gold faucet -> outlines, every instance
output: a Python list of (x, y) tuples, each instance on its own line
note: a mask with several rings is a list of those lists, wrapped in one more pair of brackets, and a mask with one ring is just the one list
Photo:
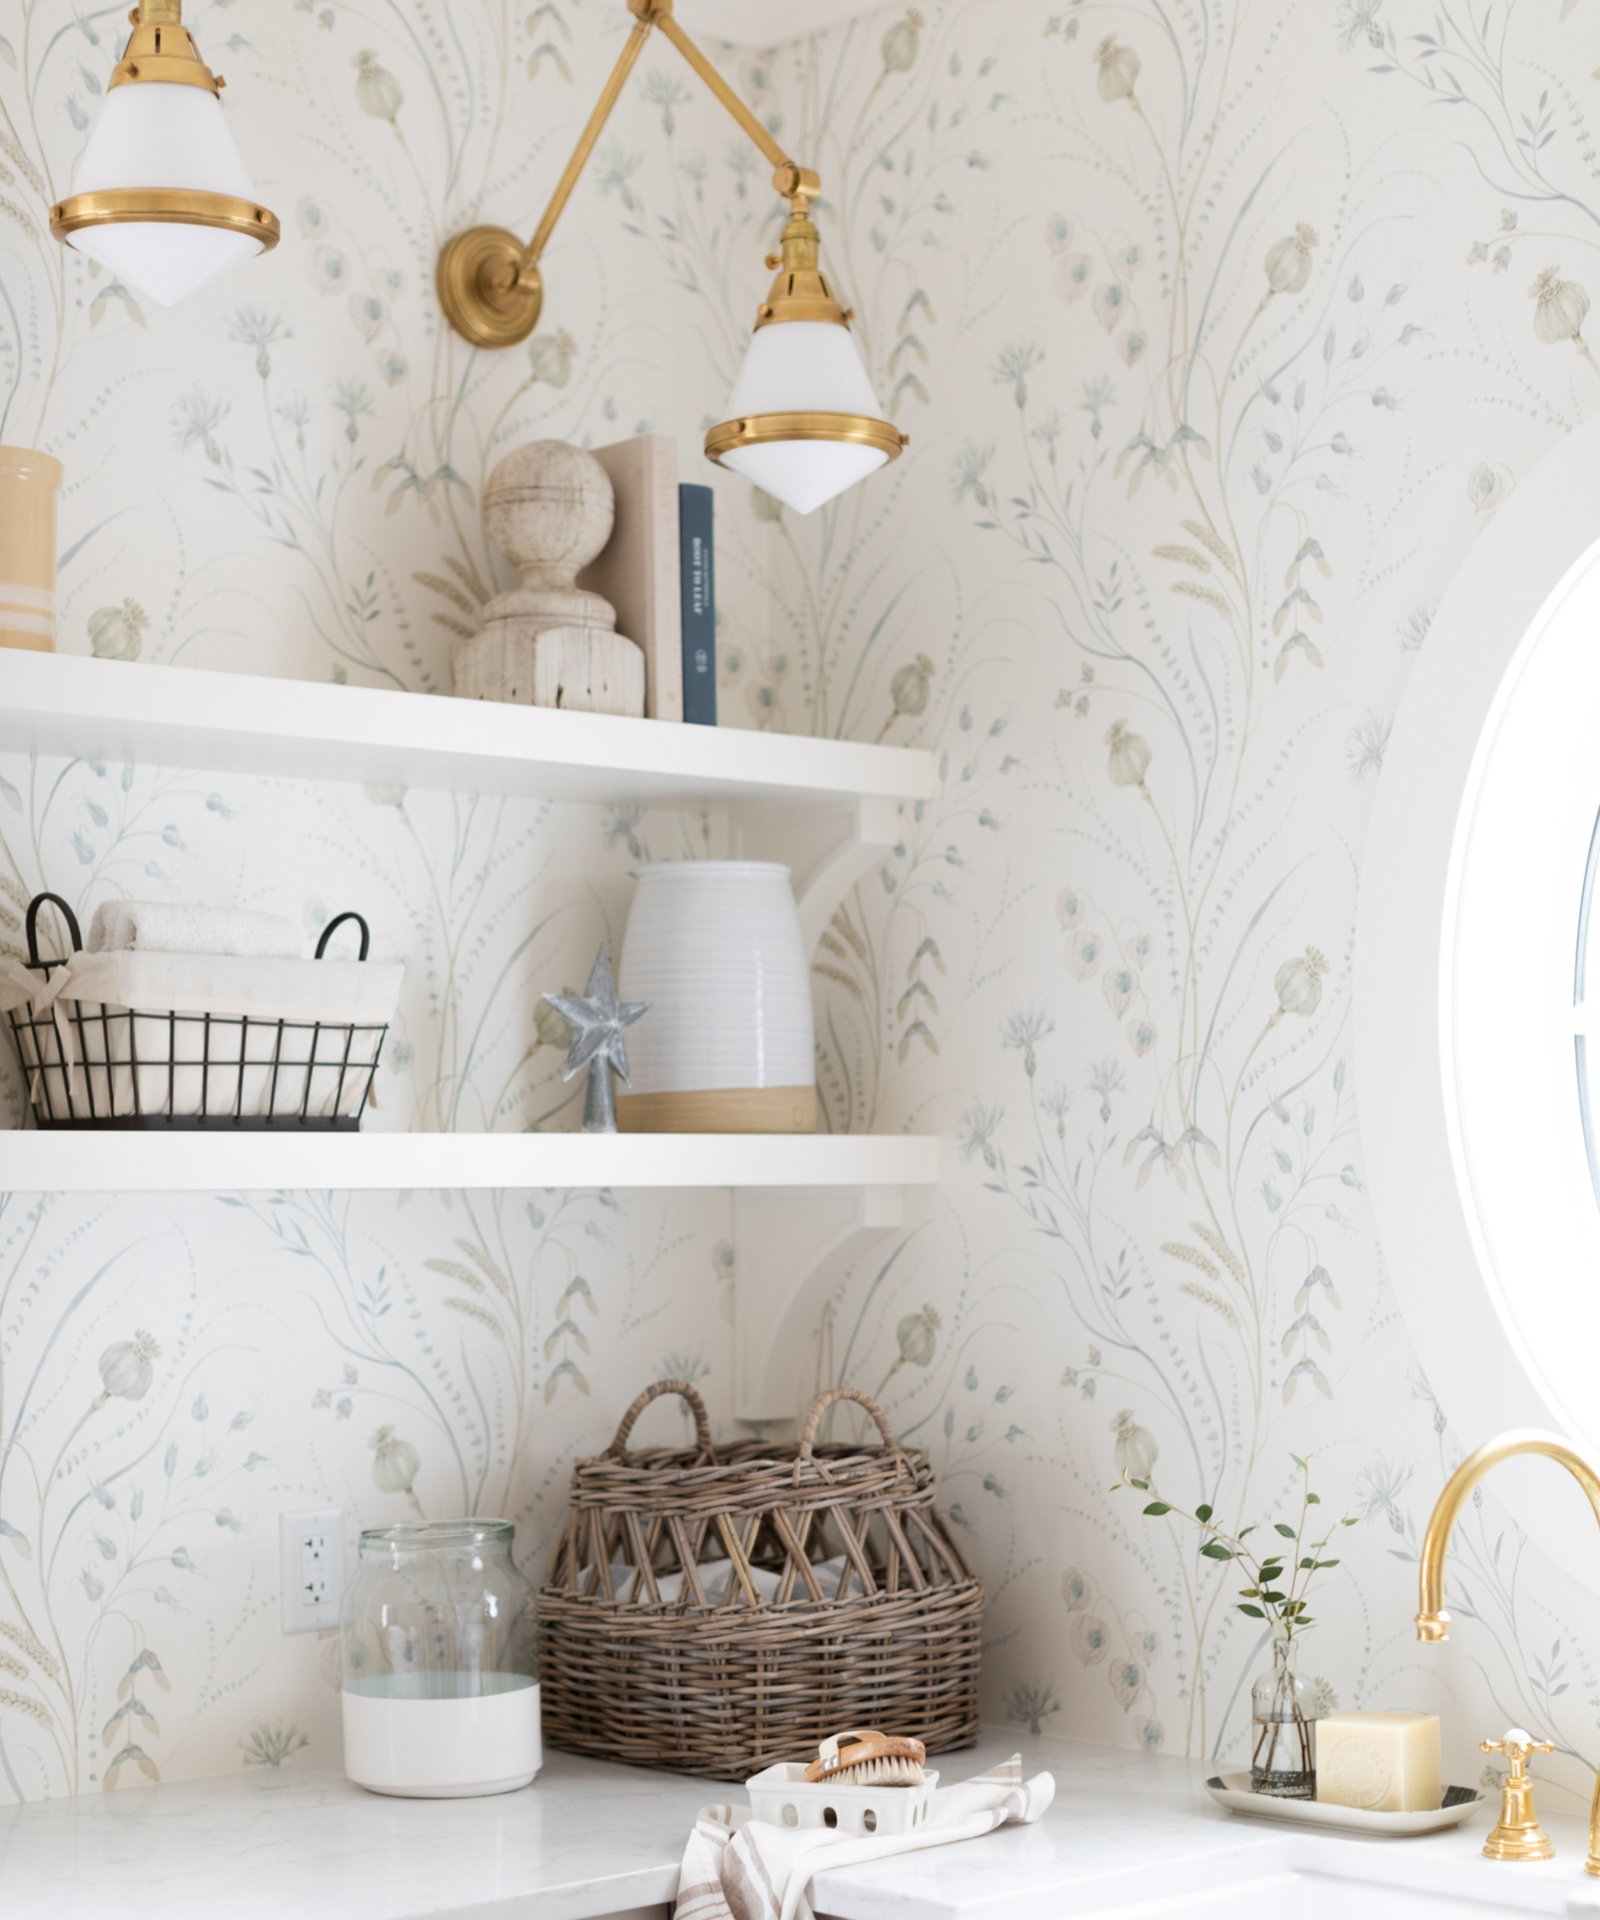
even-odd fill
[[(1443, 1606), (1443, 1577), (1447, 1547), (1460, 1509), (1476, 1485), (1490, 1469), (1510, 1457), (1527, 1454), (1545, 1455), (1559, 1463), (1578, 1481), (1600, 1523), (1600, 1474), (1560, 1436), (1535, 1430), (1517, 1430), (1502, 1435), (1471, 1453), (1450, 1477), (1440, 1495), (1427, 1525), (1419, 1565), (1419, 1609), (1415, 1621), (1418, 1640), (1432, 1642), (1447, 1640), (1450, 1616)], [(1587, 1873), (1600, 1877), (1600, 1779), (1598, 1775), (1591, 1808)]]

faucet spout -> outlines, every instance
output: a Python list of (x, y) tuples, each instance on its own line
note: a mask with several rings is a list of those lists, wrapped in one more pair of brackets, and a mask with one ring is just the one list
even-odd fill
[[(1467, 1457), (1448, 1480), (1437, 1501), (1426, 1530), (1419, 1563), (1419, 1604), (1415, 1622), (1418, 1640), (1437, 1643), (1449, 1638), (1450, 1615), (1443, 1605), (1444, 1569), (1448, 1546), (1460, 1509), (1485, 1474), (1504, 1460), (1521, 1455), (1544, 1455), (1564, 1467), (1581, 1486), (1600, 1524), (1600, 1473), (1561, 1436), (1536, 1430), (1514, 1430), (1487, 1443)], [(1600, 1780), (1598, 1776), (1591, 1810), (1589, 1848), (1586, 1872), (1600, 1877)]]

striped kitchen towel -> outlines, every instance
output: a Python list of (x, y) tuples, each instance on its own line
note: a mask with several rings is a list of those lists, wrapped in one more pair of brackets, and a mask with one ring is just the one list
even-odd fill
[(702, 1808), (684, 1854), (673, 1920), (814, 1920), (806, 1892), (818, 1872), (871, 1862), (905, 1852), (977, 1837), (1010, 1822), (1028, 1823), (1039, 1819), (1054, 1798), (1054, 1779), (1047, 1771), (1024, 1781), (1019, 1754), (964, 1783), (935, 1793), (926, 1825), (901, 1836), (846, 1837), (827, 1829), (794, 1830), (743, 1818), (741, 1824), (729, 1804)]

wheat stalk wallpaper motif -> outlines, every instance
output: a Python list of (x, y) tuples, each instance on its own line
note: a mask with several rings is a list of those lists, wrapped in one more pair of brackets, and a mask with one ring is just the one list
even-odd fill
[[(1302, 1658), (1342, 1702), (1449, 1706), (1456, 1778), (1475, 1778), (1466, 1735), (1522, 1720), (1558, 1742), (1574, 1792), (1600, 1755), (1600, 1683), (1588, 1596), (1535, 1558), (1491, 1496), (1472, 1509), (1452, 1567), (1453, 1644), (1420, 1659), (1409, 1634), (1419, 1523), (1470, 1431), (1470, 1411), (1439, 1406), (1389, 1289), (1367, 1204), (1349, 1023), (1352, 930), (1367, 807), (1408, 669), (1463, 552), (1521, 475), (1600, 399), (1586, 327), (1600, 231), (1594, 62), (1580, 0), (1421, 9), (1411, 1), (969, 0), (882, 12), (725, 68), (787, 145), (823, 173), (823, 241), (907, 458), (807, 522), (715, 473), (724, 722), (933, 749), (939, 788), (828, 927), (816, 954), (819, 1094), (829, 1130), (936, 1130), (949, 1140), (944, 1183), (818, 1301), (811, 1376), (867, 1387), (934, 1462), (954, 1528), (990, 1594), (984, 1684), (991, 1719), (1202, 1757), (1237, 1755), (1266, 1643), (1192, 1533), (1113, 1490), (1127, 1476), (1234, 1519), (1293, 1499), (1307, 1454), (1331, 1509), (1356, 1513)], [(549, 258), (545, 322), (525, 349), (476, 356), (440, 326), (430, 279), (439, 240), (479, 217), (519, 222), (540, 202), (615, 51), (623, 15), (599, 0), (222, 3), (193, 15), (285, 244), (270, 258), (163, 313), (49, 240), (44, 215), (71, 175), (120, 31), (121, 10), (22, 0), (0, 24), (0, 434), (62, 457), (61, 644), (108, 657), (435, 691), (497, 580), (477, 509), (485, 472), (519, 440), (675, 432), (687, 469), (735, 374), (779, 210), (738, 134), (659, 52), (646, 59)], [(665, 1372), (695, 1379), (731, 1429), (730, 1287), (760, 1278), (761, 1246), (733, 1243), (727, 1195), (422, 1194), (0, 1200), (0, 1798), (25, 1799), (231, 1769), (338, 1763), (329, 1646), (277, 1630), (276, 1513), (334, 1503), (360, 1522), (505, 1511), (535, 1575), (555, 1538), (572, 1455), (598, 1448), (639, 1386)], [(576, 1124), (542, 990), (579, 982), (598, 936), (618, 940), (637, 863), (720, 850), (715, 819), (42, 761), (0, 756), (0, 938), (14, 952), (30, 894), (236, 897), (318, 927), (355, 905), (408, 974), (370, 1125), (513, 1129)]]

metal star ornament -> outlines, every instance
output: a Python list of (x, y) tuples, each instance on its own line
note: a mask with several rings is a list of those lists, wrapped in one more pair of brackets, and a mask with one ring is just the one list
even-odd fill
[(585, 1133), (613, 1133), (618, 1131), (609, 1069), (615, 1069), (625, 1085), (630, 1084), (623, 1032), (648, 1010), (650, 1003), (618, 1002), (608, 950), (603, 942), (598, 951), (583, 995), (545, 993), (541, 997), (560, 1012), (575, 1032), (562, 1077), (567, 1081), (588, 1068), (582, 1128)]

